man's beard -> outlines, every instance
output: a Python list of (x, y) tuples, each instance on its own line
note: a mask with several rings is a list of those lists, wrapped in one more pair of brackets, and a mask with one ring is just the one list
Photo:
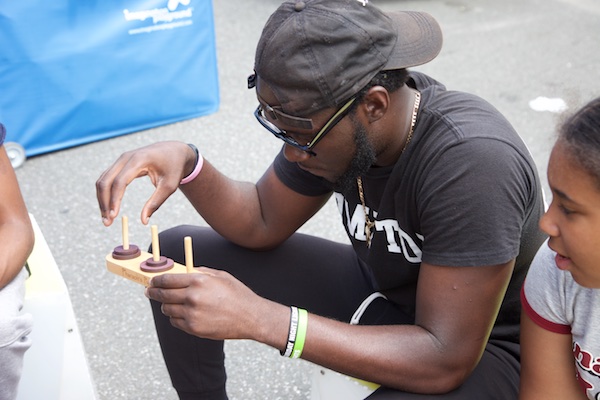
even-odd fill
[(353, 120), (354, 130), (354, 140), (356, 151), (346, 171), (341, 176), (337, 178), (333, 185), (335, 192), (344, 193), (354, 189), (356, 185), (356, 179), (367, 171), (375, 163), (376, 159), (375, 151), (369, 141), (367, 136), (367, 132), (364, 126), (357, 121)]

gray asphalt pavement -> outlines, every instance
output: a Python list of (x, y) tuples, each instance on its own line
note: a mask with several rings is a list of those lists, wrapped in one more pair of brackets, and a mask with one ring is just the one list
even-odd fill
[[(246, 77), (252, 71), (254, 48), (265, 20), (280, 2), (274, 0), (214, 0), (221, 99), (220, 111), (212, 115), (31, 158), (17, 172), (27, 204), (43, 231), (69, 289), (99, 398), (103, 400), (128, 399), (175, 399), (156, 339), (150, 311), (141, 287), (106, 271), (104, 258), (120, 241), (120, 223), (107, 229), (102, 225), (96, 201), (94, 184), (99, 175), (124, 151), (162, 140), (178, 140), (195, 143), (206, 157), (226, 174), (237, 179), (253, 181), (260, 177), (281, 145), (256, 122), (252, 114), (257, 103), (253, 92), (246, 89)], [(570, 111), (600, 94), (600, 3), (596, 0), (421, 0), (409, 1), (371, 0), (384, 9), (425, 10), (438, 19), (445, 35), (445, 44), (439, 57), (427, 65), (415, 69), (431, 74), (451, 89), (473, 92), (487, 99), (505, 114), (524, 138), (535, 158), (544, 181), (547, 159), (560, 113), (533, 109), (545, 104), (543, 98), (562, 99)], [(303, 361), (282, 359), (276, 350), (252, 342), (241, 341), (226, 343), (230, 398), (235, 399), (309, 399), (311, 365)], [(131, 185), (123, 203), (123, 212), (130, 217), (130, 242), (145, 245), (150, 241), (149, 228), (139, 222), (140, 209), (154, 188), (147, 179), (140, 179)], [(179, 193), (175, 193), (150, 221), (163, 229), (183, 223), (205, 224)], [(341, 241), (346, 241), (335, 205), (331, 203), (301, 230)]]

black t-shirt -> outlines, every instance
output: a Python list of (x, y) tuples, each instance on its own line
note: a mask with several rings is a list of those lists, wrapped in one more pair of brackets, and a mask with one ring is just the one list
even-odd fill
[[(545, 237), (538, 227), (538, 221), (544, 210), (542, 191), (534, 162), (526, 146), (507, 120), (494, 108), (479, 97), (461, 92), (447, 91), (444, 86), (423, 74), (411, 72), (409, 86), (421, 91), (421, 102), (412, 140), (394, 166), (371, 169), (362, 177), (366, 204), (370, 218), (375, 224), (371, 247), (366, 246), (364, 211), (356, 187), (346, 193), (335, 193), (344, 226), (356, 252), (371, 268), (381, 290), (389, 299), (414, 316), (416, 285), (421, 261), (440, 266), (483, 266), (504, 263), (516, 257), (516, 266), (491, 337), (518, 342), (520, 310), (519, 291), (530, 263)], [(329, 183), (300, 169), (293, 163), (289, 163), (280, 152), (274, 163), (276, 174), (287, 186), (305, 195), (319, 195), (333, 191)]]

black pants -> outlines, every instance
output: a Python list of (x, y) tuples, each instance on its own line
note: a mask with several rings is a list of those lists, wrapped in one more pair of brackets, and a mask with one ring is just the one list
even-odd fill
[[(161, 254), (185, 265), (183, 238), (190, 235), (193, 240), (194, 252), (194, 265), (201, 265), (228, 271), (261, 296), (286, 305), (295, 305), (316, 314), (348, 322), (357, 308), (375, 289), (370, 275), (355, 254), (351, 246), (297, 233), (276, 249), (264, 252), (250, 251), (230, 243), (210, 229), (186, 225), (168, 230), (160, 234)], [(195, 337), (173, 327), (160, 310), (160, 303), (151, 301), (157, 331), (162, 351), (173, 385), (181, 399), (226, 399), (223, 342)], [(381, 388), (371, 395), (368, 399), (425, 399), (429, 398), (475, 400), (495, 399), (502, 400), (517, 398), (519, 379), (518, 345), (511, 343), (496, 343), (490, 342), (480, 363), (466, 383), (452, 393), (443, 396), (417, 395)], [(391, 303), (381, 298), (372, 303), (361, 319), (361, 324), (405, 324), (414, 323), (412, 319)]]

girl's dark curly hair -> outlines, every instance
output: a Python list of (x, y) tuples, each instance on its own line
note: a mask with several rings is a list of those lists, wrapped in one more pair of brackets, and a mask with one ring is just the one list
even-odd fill
[(565, 120), (560, 127), (558, 133), (558, 141), (565, 146), (570, 155), (572, 160), (577, 163), (593, 177), (600, 189), (600, 97), (591, 101)]

